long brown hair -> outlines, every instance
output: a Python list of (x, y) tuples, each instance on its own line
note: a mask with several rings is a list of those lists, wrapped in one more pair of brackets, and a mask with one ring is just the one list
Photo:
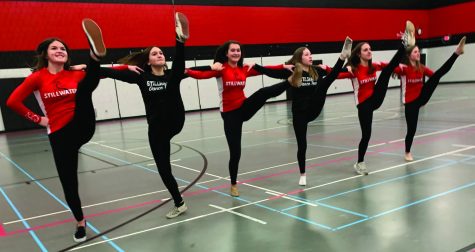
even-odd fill
[[(151, 51), (154, 47), (158, 48), (160, 47), (154, 46), (150, 46), (141, 51), (135, 52), (128, 55), (118, 60), (118, 63), (123, 64), (130, 65), (134, 65), (139, 67), (143, 69), (144, 71), (151, 72), (151, 65), (147, 64), (149, 63), (149, 56)], [(168, 67), (166, 63), (164, 66), (165, 71)]]
[(55, 41), (57, 41), (63, 44), (65, 48), (68, 55), (68, 58), (64, 65), (64, 69), (69, 69), (71, 65), (70, 57), (70, 52), (69, 48), (66, 43), (62, 40), (58, 38), (52, 37), (53, 38), (48, 38), (44, 40), (37, 46), (35, 58), (36, 63), (35, 64), (32, 68), (32, 72), (37, 71), (48, 66), (47, 52), (50, 44), (54, 42)]
[[(294, 52), (292, 56), (289, 60), (284, 63), (286, 64), (290, 64), (294, 65), (297, 63), (301, 63), (302, 65), (302, 56), (305, 49), (309, 49), (306, 47), (298, 47)], [(313, 66), (310, 66), (309, 69), (309, 73), (310, 77), (314, 80), (317, 80), (319, 77), (318, 73)]]
[[(361, 62), (360, 56), (361, 54), (361, 49), (364, 44), (370, 44), (367, 42), (360, 42), (354, 47), (349, 58), (348, 57), (348, 62), (346, 65), (346, 66), (350, 66), (353, 73), (356, 71), (358, 66)], [(372, 64), (372, 60), (371, 58), (368, 62), (368, 68), (369, 66), (368, 74), (371, 74), (375, 72), (375, 69)]]
[[(406, 49), (405, 56), (402, 60), (402, 63), (408, 66), (412, 66), (410, 59), (410, 56), (414, 49), (416, 48), (421, 49), (416, 45), (415, 45), (407, 48)], [(415, 62), (415, 68), (418, 73), (423, 73), (424, 69), (424, 65), (419, 60)]]

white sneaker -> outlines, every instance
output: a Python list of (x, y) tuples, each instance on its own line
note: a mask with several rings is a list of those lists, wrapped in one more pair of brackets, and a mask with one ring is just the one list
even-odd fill
[(403, 44), (406, 48), (415, 45), (415, 27), (414, 25), (410, 20), (406, 21), (406, 26), (405, 31), (402, 37), (402, 42)]
[(87, 238), (86, 233), (86, 229), (87, 223), (86, 221), (85, 226), (76, 226), (76, 230), (73, 236), (73, 240), (77, 243), (81, 242), (86, 241)]
[(360, 162), (355, 164), (354, 163), (354, 168), (357, 173), (361, 175), (368, 175), (368, 172), (366, 167), (365, 162)]
[(183, 13), (177, 12), (175, 16), (176, 32), (176, 34), (177, 40), (183, 43), (189, 38), (189, 23), (187, 18)]
[(185, 203), (182, 206), (178, 207), (174, 207), (166, 214), (166, 218), (171, 219), (176, 217), (180, 215), (186, 211), (187, 209), (187, 207)]
[(341, 52), (340, 59), (344, 60), (348, 58), (351, 54), (352, 46), (352, 42), (353, 42), (351, 38), (347, 36), (345, 40), (344, 45)]
[(98, 58), (103, 58), (106, 54), (106, 47), (104, 43), (100, 27), (91, 19), (86, 18), (82, 20), (82, 26), (85, 33), (87, 37), (90, 47), (90, 49), (94, 55)]
[(306, 186), (306, 175), (301, 175), (299, 179), (299, 185), (304, 186)]

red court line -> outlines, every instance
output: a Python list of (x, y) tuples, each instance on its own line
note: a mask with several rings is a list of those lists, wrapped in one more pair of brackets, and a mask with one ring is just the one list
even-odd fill
[[(456, 135), (464, 135), (461, 133), (452, 133), (444, 135), (433, 137), (429, 139), (425, 140), (421, 140), (415, 141), (413, 142), (413, 146), (419, 144), (421, 144), (431, 142)], [(393, 143), (395, 146), (372, 151), (371, 152), (367, 152), (366, 156), (371, 155), (373, 155), (391, 150), (393, 150), (397, 148), (400, 148), (405, 146), (404, 142), (399, 142), (397, 143)], [(337, 162), (350, 159), (354, 159), (358, 155), (352, 155), (354, 156), (349, 156), (337, 159), (330, 160), (326, 162), (318, 164), (315, 164), (307, 167), (308, 170), (317, 166), (322, 166), (326, 164), (336, 163)], [(272, 200), (283, 197), (287, 195), (291, 195), (296, 194), (304, 190), (296, 190), (285, 193), (280, 194), (282, 195), (270, 197), (267, 199)]]
[(2, 223), (1, 225), (0, 223), (0, 237), (6, 236), (6, 234), (5, 230)]
[[(17, 230), (9, 232), (7, 232), (3, 229), (3, 225), (0, 224), (0, 237), (3, 236), (9, 236), (21, 233), (43, 229), (57, 226), (76, 221), (74, 218), (68, 218), (70, 219), (66, 219), (45, 224), (29, 228)], [(92, 218), (108, 214), (120, 212), (131, 209), (138, 208), (148, 205), (158, 203), (163, 201), (161, 200), (154, 200), (150, 201), (128, 206), (109, 210), (84, 216), (86, 218)]]
[[(4, 230), (3, 225), (0, 224), (0, 237), (5, 236), (10, 236), (15, 234), (27, 232), (33, 230), (38, 230), (56, 226), (75, 221), (75, 219), (71, 218), (63, 220), (49, 223), (35, 227), (7, 232)], [(120, 212), (127, 210), (141, 207), (152, 204), (161, 202), (163, 200), (154, 200), (133, 205), (105, 211), (85, 216), (85, 218), (91, 218), (108, 214)], [(253, 178), (237, 182), (240, 184), (258, 181), (291, 173), (296, 172), (299, 168), (297, 167), (284, 171), (268, 175)], [(446, 135), (431, 137), (425, 140), (414, 141), (413, 145), (431, 142), (445, 138), (448, 138), (457, 135), (466, 135), (468, 132), (459, 132), (447, 133)], [(309, 169), (334, 163), (338, 163), (344, 161), (352, 160), (357, 156), (355, 155), (348, 156), (326, 161), (321, 163), (313, 164), (306, 167)], [(219, 189), (229, 188), (231, 184), (224, 184), (219, 186), (183, 194), (183, 196), (189, 197), (192, 196), (202, 194)], [(367, 155), (373, 155), (390, 150), (404, 147), (404, 141), (396, 143), (392, 143), (396, 146), (381, 149), (369, 152)], [(304, 190), (302, 189), (298, 189), (290, 192), (268, 198), (270, 200), (278, 199), (284, 196), (298, 193)]]

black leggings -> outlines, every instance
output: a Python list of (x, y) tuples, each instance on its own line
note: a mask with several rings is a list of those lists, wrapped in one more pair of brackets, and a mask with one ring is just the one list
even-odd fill
[(336, 78), (342, 67), (344, 62), (344, 60), (339, 59), (333, 68), (332, 72), (327, 76), (319, 80), (315, 91), (312, 95), (308, 105), (306, 109), (302, 111), (293, 111), (293, 126), (296, 137), (298, 149), (297, 152), (297, 157), (299, 168), (301, 174), (305, 173), (305, 165), (307, 145), (307, 133), (308, 123), (316, 119), (320, 114), (324, 106), (326, 99), (327, 93), (329, 88)]
[(230, 153), (229, 170), (231, 180), (231, 184), (235, 185), (237, 179), (238, 169), (241, 153), (241, 146), (242, 128), (243, 122), (249, 120), (266, 102), (270, 98), (275, 97), (283, 93), (291, 85), (286, 81), (285, 81), (274, 85), (262, 88), (257, 91), (245, 100), (241, 107), (235, 110), (221, 113), (224, 123), (224, 129)]
[(162, 113), (163, 117), (155, 119), (150, 123), (148, 132), (149, 142), (157, 168), (163, 182), (173, 198), (175, 206), (178, 207), (182, 205), (183, 199), (179, 191), (178, 185), (172, 173), (170, 161), (170, 140), (183, 129), (185, 118), (184, 107), (180, 93), (180, 84), (183, 74), (185, 66), (184, 53), (184, 44), (177, 41), (176, 44), (176, 54), (173, 63), (172, 72), (167, 85), (169, 98), (166, 104), (162, 110), (165, 113)]
[(182, 130), (185, 118), (183, 113), (175, 118), (170, 118), (166, 122), (166, 124), (156, 123), (150, 124), (148, 132), (149, 142), (157, 168), (163, 182), (173, 198), (175, 206), (179, 206), (182, 204), (183, 200), (179, 191), (178, 185), (172, 173), (170, 161), (170, 142), (172, 138)]
[(458, 57), (458, 55), (454, 53), (424, 84), (421, 90), (419, 97), (415, 100), (409, 103), (405, 104), (405, 114), (407, 126), (407, 133), (405, 139), (405, 151), (406, 153), (410, 152), (417, 127), (419, 111), (420, 107), (424, 106), (428, 102), (435, 90), (441, 79), (451, 68), (455, 62)]
[(49, 135), (49, 138), (53, 153), (54, 159), (67, 204), (70, 208), (75, 218), (78, 222), (84, 219), (78, 189), (78, 177), (77, 173), (78, 167), (78, 152), (81, 146), (88, 142), (92, 137), (95, 131), (95, 113), (92, 101), (92, 93), (99, 84), (99, 62), (90, 58), (87, 67), (86, 75), (83, 80), (78, 83), (75, 99), (76, 104), (73, 119), (65, 126), (59, 130)]
[(362, 134), (362, 137), (359, 144), (358, 153), (358, 162), (363, 162), (365, 154), (366, 153), (371, 135), (373, 115), (373, 112), (381, 106), (383, 102), (388, 88), (389, 80), (394, 69), (398, 66), (400, 61), (404, 54), (405, 49), (401, 44), (401, 46), (393, 57), (389, 63), (381, 72), (376, 82), (372, 96), (363, 102), (357, 105), (359, 122)]

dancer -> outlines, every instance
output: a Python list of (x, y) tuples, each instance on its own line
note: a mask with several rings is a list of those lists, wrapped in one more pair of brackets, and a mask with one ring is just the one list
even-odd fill
[[(166, 215), (167, 218), (175, 218), (186, 211), (187, 207), (180, 193), (177, 182), (172, 173), (170, 161), (170, 140), (183, 129), (185, 118), (185, 112), (180, 90), (180, 81), (187, 76), (184, 75), (185, 68), (184, 43), (189, 37), (189, 27), (188, 20), (184, 14), (178, 12), (175, 14), (176, 34), (176, 54), (173, 63), (173, 67), (170, 71), (166, 66), (165, 56), (160, 48), (155, 46), (151, 46), (140, 52), (134, 53), (120, 60), (119, 63), (126, 64), (113, 69), (109, 68), (101, 68), (101, 76), (117, 79), (128, 83), (137, 84), (140, 88), (145, 106), (147, 121), (149, 126), (148, 131), (149, 142), (158, 171), (166, 187), (172, 196), (175, 205)], [(142, 70), (143, 73), (137, 72)]]
[[(420, 61), (420, 51), (418, 46), (412, 46), (407, 48), (405, 57), (401, 66), (395, 69), (395, 74), (401, 76), (402, 102), (405, 106), (405, 115), (407, 126), (407, 133), (405, 139), (405, 155), (404, 157), (406, 161), (413, 161), (413, 157), (411, 153), (411, 148), (417, 127), (419, 111), (421, 107), (427, 103), (435, 90), (440, 80), (451, 68), (459, 56), (464, 53), (464, 48), (466, 37), (464, 36), (460, 41), (455, 51), (447, 61), (435, 72), (423, 65)], [(425, 75), (426, 76), (430, 77), (425, 83), (424, 80)]]
[[(243, 58), (241, 52), (241, 43), (232, 40), (226, 42), (218, 48), (215, 55), (214, 62), (222, 64), (222, 68), (217, 68), (214, 64), (212, 71), (203, 71), (187, 69), (186, 74), (191, 77), (198, 79), (206, 79), (216, 77), (220, 94), (220, 106), (221, 116), (223, 120), (225, 134), (228, 144), (230, 154), (229, 169), (231, 184), (230, 191), (230, 195), (234, 197), (238, 197), (239, 193), (237, 185), (237, 180), (238, 168), (241, 155), (241, 148), (242, 128), (243, 122), (248, 121), (266, 102), (270, 98), (275, 97), (283, 93), (286, 89), (290, 87), (290, 82), (295, 83), (302, 77), (294, 75), (290, 76), (288, 80), (274, 85), (262, 88), (246, 98), (244, 94), (244, 88), (246, 84), (246, 78), (262, 74), (254, 69), (252, 65), (243, 65)], [(283, 69), (287, 66), (279, 65), (272, 68)]]
[[(312, 65), (312, 55), (309, 49), (305, 47), (301, 47), (295, 50), (291, 59), (284, 63), (295, 65), (295, 74), (301, 76), (297, 84), (292, 86), (292, 120), (297, 142), (297, 158), (300, 172), (299, 185), (306, 186), (306, 171), (305, 166), (307, 143), (307, 133), (308, 123), (316, 119), (320, 114), (324, 106), (328, 89), (337, 77), (345, 61), (351, 54), (352, 41), (348, 36), (345, 40), (343, 48), (339, 58), (333, 68), (325, 67), (325, 70), (319, 67)], [(285, 78), (290, 76), (291, 72), (287, 70), (259, 69), (255, 68), (271, 77), (278, 78)]]
[[(7, 101), (7, 106), (27, 119), (42, 126), (46, 127), (60, 181), (62, 186), (67, 203), (77, 222), (76, 229), (73, 238), (75, 242), (81, 242), (86, 240), (86, 221), (83, 214), (78, 189), (78, 152), (81, 146), (88, 142), (92, 137), (95, 131), (95, 113), (92, 101), (92, 94), (99, 82), (100, 59), (106, 55), (106, 49), (99, 26), (92, 19), (83, 19), (82, 25), (90, 46), (90, 57), (86, 72), (69, 70), (70, 62), (68, 45), (58, 38), (49, 38), (40, 43), (36, 51), (37, 63), (32, 74), (27, 77), (24, 82), (15, 89)], [(30, 93), (34, 93), (43, 111), (44, 116), (36, 114), (26, 107), (23, 102)]]
[[(358, 159), (354, 166), (355, 171), (361, 175), (368, 175), (368, 171), (365, 163), (364, 158), (371, 135), (372, 122), (373, 118), (373, 112), (381, 106), (384, 100), (388, 86), (390, 75), (399, 64), (404, 54), (406, 48), (415, 44), (414, 26), (411, 21), (407, 21), (405, 31), (402, 37), (402, 44), (389, 63), (390, 64), (372, 62), (372, 54), (370, 45), (366, 42), (362, 42), (356, 45), (351, 54), (348, 60), (348, 64), (349, 71), (340, 73), (338, 78), (350, 78), (353, 86), (358, 112), (358, 116), (362, 134), (358, 149)], [(381, 71), (380, 77), (376, 77), (376, 71)]]

